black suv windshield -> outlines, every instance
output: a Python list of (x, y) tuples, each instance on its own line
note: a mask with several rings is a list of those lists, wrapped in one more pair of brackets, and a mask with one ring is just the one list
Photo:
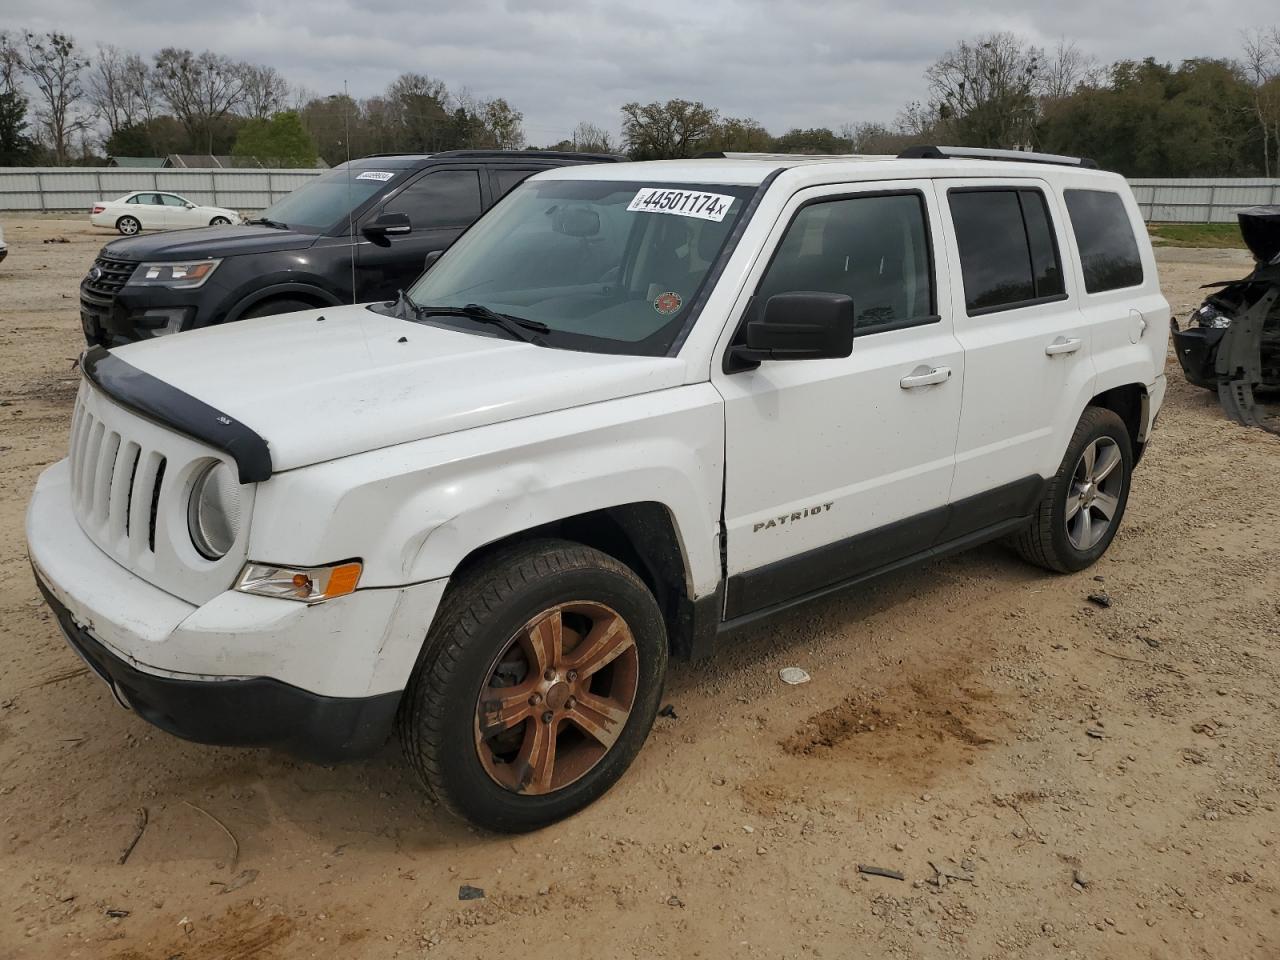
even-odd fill
[[(551, 180), (529, 182), (517, 188), (481, 219), (410, 289), (408, 296), (419, 308), (463, 308), (474, 304), (546, 326), (547, 346), (603, 352), (664, 355), (680, 333), (709, 270), (755, 189), (736, 185), (611, 181)], [(440, 313), (431, 320), (470, 327), (470, 321)]]
[(254, 219), (274, 222), (302, 232), (323, 233), (344, 220), (365, 201), (388, 185), (392, 179), (406, 172), (401, 169), (362, 167), (341, 167), (309, 180), (266, 209)]

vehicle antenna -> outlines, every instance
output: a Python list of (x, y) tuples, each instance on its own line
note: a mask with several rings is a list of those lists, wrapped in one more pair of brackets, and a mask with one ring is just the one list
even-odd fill
[(354, 223), (354, 207), (351, 168), (350, 123), (349, 125), (351, 103), (348, 91), (348, 83), (344, 78), (344, 140), (346, 151), (346, 176), (348, 197), (349, 245), (351, 275), (352, 301), (353, 305), (359, 302), (357, 292), (356, 237)]

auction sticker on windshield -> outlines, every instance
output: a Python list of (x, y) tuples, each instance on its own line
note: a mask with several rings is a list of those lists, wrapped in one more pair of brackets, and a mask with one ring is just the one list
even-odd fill
[(720, 222), (728, 213), (734, 198), (728, 195), (659, 187), (644, 187), (639, 190), (627, 207), (628, 212), (649, 212), (671, 214)]
[(355, 179), (358, 180), (371, 180), (385, 182), (393, 178), (395, 173), (387, 171), (365, 171), (358, 174)]

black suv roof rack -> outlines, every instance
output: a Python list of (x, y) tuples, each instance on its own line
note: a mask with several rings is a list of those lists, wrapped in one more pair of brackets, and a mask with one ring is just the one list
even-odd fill
[(466, 158), (511, 159), (532, 158), (577, 159), (595, 162), (621, 162), (627, 158), (618, 155), (569, 151), (525, 150), (458, 149), (434, 153), (420, 152), (400, 152), (369, 154), (357, 159), (371, 159), (401, 157), (442, 158)]
[(1099, 169), (1094, 159), (1014, 150), (948, 146), (920, 145), (906, 148), (898, 155), (898, 159), (977, 159), (1072, 166), (1085, 169)]

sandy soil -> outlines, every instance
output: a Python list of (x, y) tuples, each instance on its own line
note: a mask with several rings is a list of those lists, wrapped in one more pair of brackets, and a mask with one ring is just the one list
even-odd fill
[[(1098, 567), (1076, 576), (1045, 576), (995, 546), (904, 573), (761, 628), (709, 663), (673, 666), (666, 698), (673, 706), (620, 786), (584, 814), (536, 835), (512, 839), (474, 833), (427, 806), (392, 743), (375, 761), (333, 768), (306, 766), (269, 753), (199, 747), (170, 738), (123, 711), (66, 647), (40, 601), (25, 559), (22, 511), (39, 469), (63, 455), (75, 383), (71, 362), (80, 350), (75, 285), (104, 237), (77, 221), (6, 219), (11, 252), (0, 282), (0, 957), (216, 960), (319, 957), (691, 958), (1004, 957), (1274, 958), (1280, 955), (1280, 439), (1226, 424), (1212, 396), (1184, 384), (1170, 359), (1171, 392), (1116, 543)], [(1164, 287), (1179, 316), (1199, 300), (1198, 284), (1243, 273), (1244, 262), (1231, 251), (1162, 252)], [(812, 683), (791, 688), (777, 678), (787, 664), (810, 670)], [(859, 875), (859, 863), (902, 871), (904, 881)], [(485, 899), (459, 902), (460, 884), (484, 888)], [(120, 863), (143, 812), (147, 826), (125, 863)], [(1103, 588), (1114, 601), (1106, 610), (1085, 600)]]

